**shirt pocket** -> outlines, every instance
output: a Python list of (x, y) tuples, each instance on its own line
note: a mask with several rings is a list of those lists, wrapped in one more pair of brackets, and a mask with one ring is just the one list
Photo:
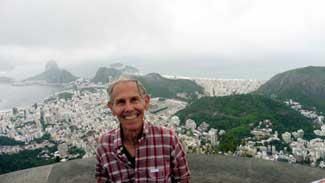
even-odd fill
[(159, 168), (151, 167), (153, 168), (149, 168), (147, 169), (147, 173), (149, 181), (150, 182), (169, 182), (168, 179), (169, 179), (169, 175), (165, 171), (163, 167)]

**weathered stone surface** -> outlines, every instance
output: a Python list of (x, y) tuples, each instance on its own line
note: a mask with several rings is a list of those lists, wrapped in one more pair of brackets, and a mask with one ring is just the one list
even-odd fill
[[(189, 154), (188, 159), (192, 176), (191, 177), (191, 182), (214, 183), (219, 183), (223, 182), (230, 183), (274, 183), (272, 182), (283, 183), (293, 182), (296, 183), (308, 183), (325, 177), (325, 170), (298, 165), (293, 165), (285, 163), (248, 158), (242, 158), (227, 156), (199, 155), (194, 154)], [(95, 182), (94, 174), (95, 168), (95, 161), (94, 157), (89, 159), (75, 160), (57, 164), (19, 171), (7, 174), (0, 175), (0, 183), (83, 183), (91, 183)]]
[(95, 163), (96, 163), (94, 158), (90, 158), (86, 159), (69, 161), (65, 163), (61, 163), (56, 165), (53, 167), (48, 179), (48, 183), (91, 183), (95, 182)]
[(0, 183), (47, 183), (47, 181), (48, 177), (51, 172), (53, 165), (46, 165), (48, 166), (43, 166), (30, 169), (23, 170), (10, 173), (2, 175), (0, 175)]

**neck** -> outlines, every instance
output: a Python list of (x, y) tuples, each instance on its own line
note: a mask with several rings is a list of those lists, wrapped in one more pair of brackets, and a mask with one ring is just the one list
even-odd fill
[(138, 140), (141, 138), (142, 134), (142, 128), (138, 130), (129, 130), (122, 128), (123, 130), (123, 143), (132, 145), (136, 145), (138, 144)]

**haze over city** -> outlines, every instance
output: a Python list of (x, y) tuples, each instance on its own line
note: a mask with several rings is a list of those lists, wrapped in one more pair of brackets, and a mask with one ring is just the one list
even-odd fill
[(100, 66), (108, 66), (113, 63), (119, 62), (137, 67), (142, 73), (157, 72), (162, 74), (198, 77), (267, 79), (280, 72), (295, 68), (311, 65), (324, 66), (325, 50), (325, 14), (323, 10), (325, 3), (320, 0), (306, 2), (301, 0), (295, 1), (238, 0), (206, 1), (183, 0), (171, 1), (148, 1), (144, 0), (132, 1), (119, 0), (103, 1), (65, 1), (61, 0), (53, 1), (34, 0), (27, 3), (17, 0), (1, 0), (0, 5), (0, 20), (1, 24), (0, 33), (0, 76), (8, 76), (17, 79), (23, 79), (34, 75), (44, 70), (45, 63), (49, 60), (56, 60), (59, 65), (69, 70), (77, 76), (92, 77)]

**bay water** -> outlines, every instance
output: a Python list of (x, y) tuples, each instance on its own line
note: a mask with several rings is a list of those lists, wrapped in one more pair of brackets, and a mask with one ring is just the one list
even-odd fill
[(0, 84), (0, 111), (3, 111), (10, 110), (14, 107), (24, 107), (28, 105), (31, 105), (35, 103), (43, 101), (46, 98), (52, 95), (57, 92), (63, 90), (63, 87), (51, 86), (40, 86), (36, 85), (30, 86), (14, 86), (10, 84)]

